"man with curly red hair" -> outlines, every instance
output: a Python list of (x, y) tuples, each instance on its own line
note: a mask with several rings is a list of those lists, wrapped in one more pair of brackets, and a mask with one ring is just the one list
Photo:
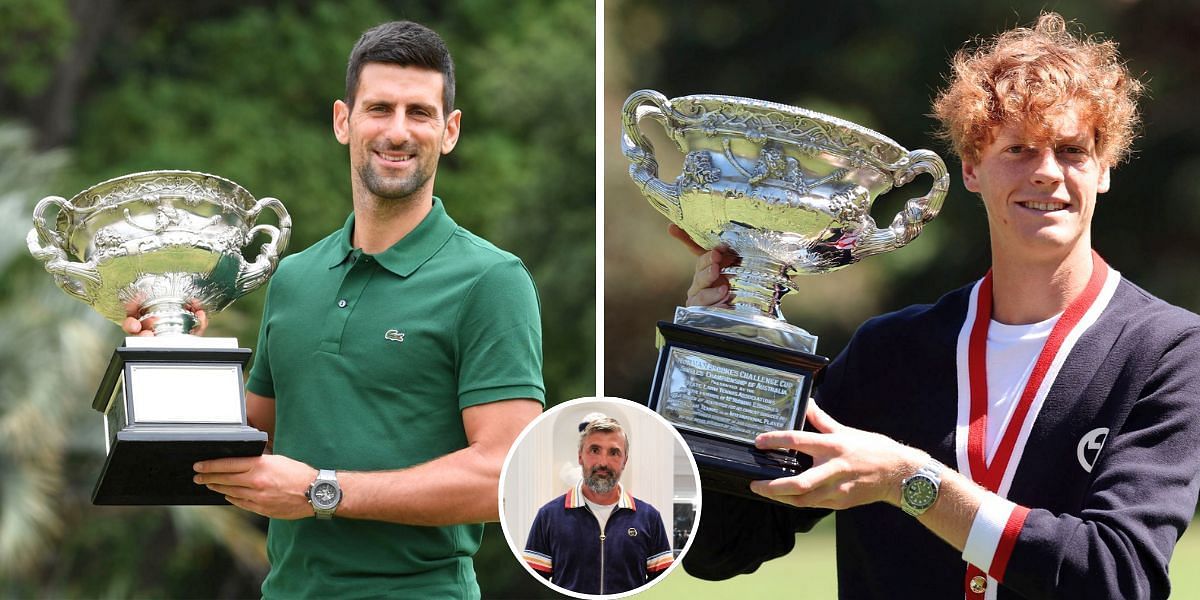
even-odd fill
[[(705, 493), (704, 517), (684, 566), (697, 577), (721, 579), (753, 571), (765, 560), (790, 552), (796, 531), (805, 531), (832, 509), (837, 511), (839, 590), (844, 598), (1164, 598), (1171, 592), (1167, 569), (1172, 550), (1193, 515), (1200, 486), (1200, 376), (1193, 364), (1200, 351), (1200, 317), (1157, 299), (1120, 276), (1091, 247), (1091, 223), (1098, 195), (1109, 190), (1111, 169), (1127, 155), (1138, 121), (1136, 101), (1143, 88), (1121, 61), (1115, 43), (1073, 33), (1060, 15), (1044, 13), (1033, 27), (1014, 29), (956, 54), (948, 84), (934, 101), (934, 113), (962, 163), (963, 184), (982, 198), (989, 224), (992, 268), (982, 279), (944, 296), (934, 304), (914, 306), (867, 321), (828, 370), (807, 415), (807, 431), (768, 432), (756, 438), (759, 448), (791, 448), (813, 457), (813, 467), (797, 476), (752, 483), (753, 492), (802, 510)], [(688, 304), (709, 305), (727, 303), (728, 288), (718, 270), (736, 258), (721, 248), (701, 255)]]

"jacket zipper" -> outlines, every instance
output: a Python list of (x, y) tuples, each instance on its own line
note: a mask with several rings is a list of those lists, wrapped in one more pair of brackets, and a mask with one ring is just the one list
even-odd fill
[(605, 557), (604, 552), (605, 534), (603, 529), (601, 529), (600, 540), (600, 589), (599, 594), (604, 595), (604, 578), (605, 574), (604, 559)]

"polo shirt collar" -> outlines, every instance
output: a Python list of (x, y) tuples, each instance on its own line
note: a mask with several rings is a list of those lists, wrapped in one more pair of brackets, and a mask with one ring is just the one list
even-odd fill
[[(581, 478), (573, 488), (566, 493), (564, 505), (566, 509), (581, 508), (585, 507), (585, 499), (582, 491), (583, 481)], [(617, 504), (617, 508), (626, 508), (636, 511), (636, 504), (634, 498), (624, 490), (622, 485), (618, 482), (619, 499)]]
[[(373, 256), (381, 266), (401, 277), (408, 277), (435, 254), (446, 243), (457, 228), (457, 224), (446, 214), (442, 201), (435, 195), (431, 210), (419, 224), (403, 238), (387, 249)], [(352, 244), (352, 235), (356, 216), (351, 212), (338, 236), (335, 248), (330, 257), (328, 264), (330, 269), (343, 264), (356, 250)]]

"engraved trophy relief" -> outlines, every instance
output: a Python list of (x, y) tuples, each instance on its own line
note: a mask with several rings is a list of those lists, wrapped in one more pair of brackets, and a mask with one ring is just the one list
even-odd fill
[[(109, 320), (120, 325), (128, 316), (139, 317), (155, 337), (130, 337), (115, 351), (92, 406), (105, 415), (107, 460), (92, 496), (96, 504), (223, 504), (223, 497), (191, 482), (191, 463), (201, 459), (262, 454), (267, 435), (247, 425), (241, 372), (251, 353), (232, 338), (200, 338), (188, 334), (196, 326), (194, 311), (203, 310), (212, 315), (265, 283), (274, 270), (291, 234), (291, 216), (276, 198), (255, 199), (242, 186), (218, 176), (188, 171), (156, 171), (126, 175), (100, 183), (68, 199), (54, 195), (37, 203), (27, 241), (31, 254), (41, 261), (63, 291), (87, 303)], [(263, 211), (273, 212), (277, 225), (256, 224)], [(258, 250), (252, 262), (243, 257), (246, 250)]]
[[(732, 493), (748, 494), (747, 481), (791, 475), (801, 468), (793, 455), (755, 451), (752, 438), (760, 431), (801, 428), (813, 377), (829, 360), (816, 355), (817, 336), (784, 320), (779, 304), (784, 295), (799, 288), (793, 276), (818, 274), (840, 269), (873, 255), (895, 250), (911, 242), (939, 212), (950, 182), (943, 160), (929, 150), (910, 151), (877, 132), (829, 115), (765, 101), (720, 95), (695, 95), (669, 99), (654, 90), (639, 90), (628, 97), (622, 110), (622, 151), (630, 162), (629, 175), (654, 207), (708, 250), (724, 243), (740, 258), (738, 264), (721, 270), (730, 282), (732, 308), (678, 307), (672, 322), (659, 322), (660, 356), (649, 403), (685, 433), (707, 482)], [(910, 199), (889, 224), (880, 227), (870, 215), (875, 198), (922, 175), (929, 174), (934, 181), (926, 195)], [(640, 128), (646, 117), (659, 123), (684, 156), (682, 172), (671, 183), (660, 178), (653, 147)]]

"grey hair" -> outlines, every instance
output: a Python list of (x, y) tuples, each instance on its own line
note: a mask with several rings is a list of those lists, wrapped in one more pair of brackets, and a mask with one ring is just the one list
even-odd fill
[(600, 413), (591, 413), (585, 417), (579, 426), (580, 430), (580, 435), (578, 443), (578, 450), (582, 451), (583, 443), (587, 436), (593, 433), (604, 432), (613, 432), (620, 433), (623, 439), (625, 447), (624, 452), (628, 457), (630, 445), (630, 439), (628, 434), (617, 420)]

